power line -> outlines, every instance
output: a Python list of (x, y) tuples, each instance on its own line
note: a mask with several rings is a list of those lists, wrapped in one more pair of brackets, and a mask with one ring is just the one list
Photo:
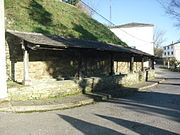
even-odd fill
[(81, 0), (79, 0), (79, 1), (91, 10), (95, 13), (101, 17), (109, 23), (113, 25), (114, 27), (115, 25), (115, 24), (103, 16), (94, 9), (87, 4)]
[[(79, 1), (91, 10), (95, 13), (101, 17), (109, 23), (114, 26), (116, 25), (111, 21), (111, 20), (109, 20), (99, 13), (94, 9), (86, 3), (81, 0), (79, 0)], [(148, 43), (152, 43), (153, 42), (146, 41), (135, 36), (121, 29), (118, 29), (130, 36), (138, 40)], [(110, 6), (110, 19), (111, 19), (111, 4)], [(110, 1), (111, 3), (111, 0)]]
[(112, 16), (111, 8), (112, 8), (111, 2), (113, 1), (109, 0), (110, 5), (109, 9), (110, 7), (110, 18), (109, 18), (111, 22)]

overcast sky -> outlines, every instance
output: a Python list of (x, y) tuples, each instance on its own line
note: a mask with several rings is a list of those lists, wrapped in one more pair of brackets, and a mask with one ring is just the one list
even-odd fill
[[(166, 32), (165, 36), (167, 40), (165, 44), (166, 45), (172, 43), (172, 41), (175, 42), (180, 39), (180, 28), (175, 27), (176, 21), (175, 19), (167, 15), (162, 7), (156, 0), (83, 0), (87, 3), (94, 8), (102, 15), (108, 19), (110, 18), (110, 10), (109, 6), (111, 1), (112, 9), (112, 17), (111, 21), (116, 25), (124, 24), (132, 22), (154, 24), (156, 28)], [(106, 23), (107, 24), (103, 19), (95, 14), (94, 13), (93, 17), (102, 23)]]

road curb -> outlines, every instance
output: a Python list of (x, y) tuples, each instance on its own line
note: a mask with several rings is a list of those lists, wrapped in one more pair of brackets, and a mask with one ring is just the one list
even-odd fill
[(160, 83), (155, 83), (153, 84), (139, 88), (138, 87), (138, 91), (146, 91), (146, 89), (151, 88), (159, 84)]
[(64, 103), (60, 104), (44, 105), (24, 106), (13, 106), (11, 105), (7, 107), (1, 108), (0, 109), (1, 112), (13, 112), (20, 113), (41, 112), (56, 110), (61, 110), (71, 108), (77, 107), (85, 105), (91, 104), (95, 102), (94, 99), (86, 99), (88, 100), (76, 101), (78, 102)]
[(138, 91), (148, 91), (146, 89), (154, 87), (159, 84), (163, 82), (164, 81), (166, 80), (164, 79), (161, 80), (156, 82), (150, 85), (139, 88), (138, 87)]
[(57, 110), (62, 110), (71, 108), (78, 107), (86, 105), (92, 104), (98, 101), (101, 101), (109, 99), (112, 96), (108, 94), (107, 94), (105, 95), (104, 95), (97, 99), (96, 100), (92, 98), (84, 100), (72, 102), (66, 103), (57, 104), (45, 105), (36, 105), (32, 106), (34, 105), (28, 106), (14, 106), (10, 104), (8, 107), (4, 107), (0, 108), (0, 112), (6, 112), (23, 113), (39, 112), (43, 112)]
[[(99, 94), (99, 98), (95, 100), (96, 99), (91, 98), (83, 100), (73, 102), (56, 104), (46, 105), (38, 105), (22, 106), (13, 106), (10, 101), (7, 105), (8, 106), (0, 107), (0, 111), (3, 112), (8, 112), (23, 113), (40, 112), (44, 112), (48, 111), (59, 110), (67, 109), (81, 106), (92, 104), (98, 101), (108, 100), (108, 99), (112, 98), (112, 95), (110, 94)], [(146, 91), (146, 89), (151, 88), (157, 85), (165, 80), (166, 79), (161, 79), (163, 80), (157, 81), (157, 82), (150, 85), (138, 88), (138, 91)]]

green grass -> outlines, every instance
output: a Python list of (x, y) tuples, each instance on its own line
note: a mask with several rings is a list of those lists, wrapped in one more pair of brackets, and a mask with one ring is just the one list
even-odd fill
[(104, 25), (91, 18), (91, 17), (80, 11), (75, 7), (69, 5), (65, 3), (59, 2), (56, 0), (5, 0), (6, 25), (7, 30), (8, 29), (22, 31), (42, 33), (44, 34), (61, 35), (67, 37), (72, 37), (85, 39), (105, 42), (123, 45), (126, 46), (126, 43), (123, 42), (118, 38)]

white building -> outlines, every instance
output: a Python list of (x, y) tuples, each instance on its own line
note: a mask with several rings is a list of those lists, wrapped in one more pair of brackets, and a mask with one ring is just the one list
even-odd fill
[(180, 42), (176, 42), (176, 43), (171, 44), (167, 46), (164, 46), (163, 49), (163, 58), (174, 58), (179, 61), (180, 61)]
[(150, 54), (154, 55), (153, 44), (153, 29), (154, 25), (152, 24), (134, 23), (129, 23), (127, 24), (116, 26), (111, 27), (110, 30), (118, 37), (123, 41), (127, 43), (128, 45), (129, 46), (137, 49)]

